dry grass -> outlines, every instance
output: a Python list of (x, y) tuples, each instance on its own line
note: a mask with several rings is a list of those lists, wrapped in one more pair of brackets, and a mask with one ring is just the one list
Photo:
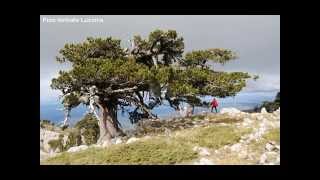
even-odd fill
[[(90, 148), (86, 150), (74, 153), (69, 153), (65, 152), (58, 156), (48, 159), (41, 164), (88, 164), (180, 164), (186, 162), (191, 162), (199, 157), (197, 153), (192, 150), (194, 146), (209, 147), (211, 152), (226, 145), (237, 143), (244, 134), (250, 133), (253, 129), (238, 129), (233, 124), (223, 125), (219, 125), (219, 123), (214, 123), (206, 127), (190, 128), (173, 132), (172, 136), (153, 136), (149, 139), (145, 139), (129, 144), (122, 144), (114, 145), (106, 149), (98, 148)], [(222, 116), (219, 117), (215, 115), (216, 118), (209, 117), (209, 121), (215, 121), (229, 123), (236, 122), (234, 121)], [(240, 160), (235, 158), (236, 157), (228, 156), (231, 157), (227, 161), (231, 164), (236, 164), (240, 163)], [(220, 162), (223, 164), (229, 164), (226, 162)], [(198, 120), (203, 120), (201, 116)]]
[(140, 165), (147, 164), (173, 164), (187, 160), (197, 158), (197, 153), (193, 151), (191, 147), (187, 144), (176, 141), (169, 140), (162, 137), (156, 137), (151, 139), (145, 140), (141, 140), (130, 144), (126, 144), (114, 145), (106, 149), (102, 148), (90, 148), (90, 149), (75, 153), (64, 153), (61, 155), (47, 160), (44, 164), (84, 164), (88, 165), (93, 164), (135, 164)]
[(251, 153), (256, 161), (259, 161), (259, 159), (263, 152), (265, 152), (265, 145), (270, 141), (275, 141), (278, 145), (280, 142), (280, 128), (274, 128), (276, 129), (272, 129), (262, 136), (262, 138), (256, 141), (252, 141), (248, 146), (248, 152)]
[(240, 139), (242, 134), (241, 133), (236, 131), (234, 127), (226, 126), (212, 126), (208, 127), (204, 127), (198, 128), (191, 130), (187, 130), (182, 133), (179, 134), (176, 138), (177, 140), (182, 142), (186, 142), (203, 147), (209, 147), (207, 148), (217, 149), (225, 145), (232, 144), (238, 142)]

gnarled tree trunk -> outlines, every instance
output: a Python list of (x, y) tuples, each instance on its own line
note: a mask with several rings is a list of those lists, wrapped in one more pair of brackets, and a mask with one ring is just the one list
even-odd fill
[(101, 112), (101, 116), (99, 119), (99, 123), (100, 135), (98, 140), (97, 143), (98, 144), (110, 143), (110, 140), (113, 138), (123, 135), (123, 133), (119, 126), (119, 123), (117, 117), (117, 105), (112, 103), (106, 103), (104, 104), (99, 104), (99, 105)]

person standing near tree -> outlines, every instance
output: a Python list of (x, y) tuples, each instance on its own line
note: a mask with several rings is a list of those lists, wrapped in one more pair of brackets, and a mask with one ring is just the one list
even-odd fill
[(217, 110), (218, 105), (218, 102), (214, 97), (211, 103), (211, 113), (213, 110), (214, 107), (217, 114), (218, 111)]

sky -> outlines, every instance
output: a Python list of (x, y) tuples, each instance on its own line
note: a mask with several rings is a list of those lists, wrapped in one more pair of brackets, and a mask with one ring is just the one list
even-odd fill
[[(150, 31), (157, 29), (165, 30), (174, 29), (184, 38), (185, 48), (186, 52), (199, 49), (216, 48), (226, 48), (235, 51), (239, 56), (239, 58), (224, 65), (216, 65), (214, 69), (228, 71), (244, 71), (252, 74), (256, 74), (261, 77), (256, 81), (249, 80), (244, 92), (280, 90), (280, 15), (251, 15), (247, 16), (241, 15), (157, 15), (129, 15), (83, 16), (61, 15), (57, 16), (49, 15), (40, 15), (40, 102), (44, 103), (57, 102), (59, 93), (50, 88), (51, 79), (57, 76), (59, 69), (69, 69), (68, 65), (58, 63), (55, 59), (59, 50), (67, 43), (75, 43), (82, 42), (88, 37), (105, 37), (112, 36), (122, 40), (122, 47), (129, 47), (129, 39), (138, 34), (146, 38)], [(80, 22), (58, 22), (59, 18), (77, 19)], [(81, 17), (83, 20), (90, 19), (99, 19), (99, 22), (81, 22)]]

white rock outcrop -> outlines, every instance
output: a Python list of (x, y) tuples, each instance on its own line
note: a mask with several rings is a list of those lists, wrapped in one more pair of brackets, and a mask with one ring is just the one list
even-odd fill
[(206, 158), (201, 158), (199, 161), (194, 163), (194, 165), (214, 165), (214, 163), (208, 159)]
[(193, 149), (193, 151), (194, 151), (198, 152), (200, 156), (209, 156), (211, 154), (207, 148), (195, 146)]
[[(250, 133), (242, 135), (237, 143), (224, 146), (217, 150), (207, 149), (209, 148), (196, 146), (192, 149), (200, 154), (200, 158), (190, 163), (190, 164), (201, 165), (210, 165), (219, 164), (219, 158), (225, 158), (224, 154), (231, 154), (236, 156), (242, 160), (251, 160), (258, 164), (267, 165), (276, 164), (280, 164), (280, 144), (276, 142), (270, 141), (262, 145), (264, 149), (263, 151), (257, 154), (250, 149), (250, 145), (255, 141), (259, 141), (267, 133), (272, 129), (280, 127), (280, 108), (272, 113), (268, 113), (265, 108), (262, 108), (260, 113), (246, 113), (234, 108), (222, 108), (221, 113), (239, 120), (235, 124), (239, 129), (244, 128), (250, 128)], [(44, 129), (40, 129), (40, 160), (60, 154), (51, 150), (48, 141), (59, 138), (60, 133)], [(145, 136), (140, 138), (132, 137), (127, 140), (124, 138), (115, 138), (104, 144), (86, 146), (88, 145), (82, 145), (70, 148), (67, 152), (72, 153), (88, 149), (90, 147), (97, 147), (101, 148), (108, 147), (111, 145), (124, 143), (129, 144), (137, 141), (152, 138), (149, 136)], [(209, 116), (202, 120), (193, 121), (189, 127), (194, 128), (201, 126), (207, 126), (211, 122)], [(176, 136), (177, 134), (171, 132), (166, 127), (165, 133)], [(228, 123), (217, 123), (216, 126), (222, 126), (220, 125), (228, 126)], [(68, 136), (65, 135), (64, 138)]]
[(241, 143), (237, 143), (233, 145), (230, 147), (230, 149), (231, 151), (238, 152), (241, 150), (242, 144)]
[(280, 145), (274, 141), (270, 141), (265, 144), (264, 151), (258, 156), (248, 148), (250, 147), (251, 143), (258, 141), (267, 133), (271, 130), (276, 128), (280, 128), (280, 108), (272, 113), (268, 113), (265, 109), (262, 109), (260, 113), (247, 113), (247, 114), (239, 112), (233, 108), (222, 109), (221, 113), (226, 113), (230, 115), (244, 120), (240, 122), (235, 125), (240, 128), (252, 128), (253, 131), (249, 134), (246, 134), (241, 137), (238, 143), (231, 145), (227, 145), (222, 148), (221, 147), (221, 151), (233, 154), (237, 156), (241, 159), (252, 160), (257, 160), (258, 164), (265, 165), (275, 165), (280, 164)]
[(244, 118), (242, 124), (243, 127), (250, 127), (254, 121), (253, 120), (248, 118)]
[(121, 138), (117, 138), (119, 139), (116, 139), (115, 144), (119, 144), (123, 143), (122, 139)]
[(267, 165), (271, 165), (280, 164), (280, 154), (276, 152), (270, 151), (272, 152), (266, 152), (261, 155), (260, 159), (259, 164)]
[(271, 141), (269, 142), (265, 145), (265, 149), (268, 151), (279, 151), (280, 150), (280, 146), (276, 144), (276, 142)]
[(269, 112), (267, 112), (265, 107), (264, 106), (261, 110), (262, 115), (263, 114), (267, 114)]
[(112, 144), (119, 144), (123, 143), (122, 139), (120, 138), (113, 138), (111, 141)]
[(78, 146), (72, 147), (67, 150), (67, 152), (78, 152), (79, 151), (88, 149), (88, 146), (86, 145), (82, 145)]
[(128, 139), (126, 143), (127, 144), (132, 143), (139, 140), (139, 138), (133, 137), (132, 137)]
[(48, 158), (49, 154), (45, 152), (42, 150), (40, 150), (40, 161), (45, 159)]
[(241, 111), (235, 108), (222, 108), (220, 112), (222, 114), (226, 114), (224, 113), (231, 115), (231, 116), (235, 116), (240, 115)]

